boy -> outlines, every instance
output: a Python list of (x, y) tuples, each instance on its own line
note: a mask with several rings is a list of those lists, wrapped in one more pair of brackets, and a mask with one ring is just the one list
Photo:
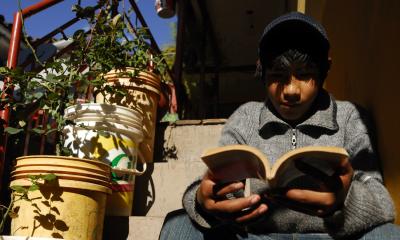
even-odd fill
[[(179, 216), (167, 221), (161, 233), (161, 239), (275, 239), (292, 238), (294, 233), (297, 239), (330, 239), (334, 238), (367, 239), (396, 239), (400, 237), (399, 228), (391, 223), (394, 219), (394, 208), (391, 198), (383, 185), (375, 153), (371, 143), (365, 117), (354, 105), (348, 102), (334, 100), (322, 87), (330, 66), (328, 37), (323, 27), (308, 16), (293, 11), (276, 19), (266, 27), (259, 43), (260, 73), (266, 84), (267, 100), (263, 103), (250, 102), (239, 107), (228, 120), (222, 132), (219, 145), (244, 144), (253, 146), (264, 152), (273, 161), (286, 152), (292, 149), (309, 145), (336, 146), (344, 147), (350, 155), (349, 161), (345, 160), (337, 167), (335, 178), (329, 179), (314, 179), (320, 182), (320, 189), (288, 189), (270, 201), (263, 201), (269, 197), (255, 193), (248, 197), (226, 198), (227, 194), (242, 190), (245, 186), (240, 181), (220, 187), (209, 172), (199, 181), (193, 183), (187, 190), (183, 199), (183, 205), (193, 223), (186, 216)], [(252, 192), (257, 193), (257, 183), (253, 181), (251, 187)], [(301, 212), (302, 206), (307, 206), (307, 212)]]

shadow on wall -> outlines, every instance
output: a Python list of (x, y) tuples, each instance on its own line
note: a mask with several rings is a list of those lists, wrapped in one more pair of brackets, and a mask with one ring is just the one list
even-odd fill
[(124, 240), (128, 239), (129, 231), (129, 218), (125, 217), (112, 217), (108, 218), (106, 217), (105, 219), (103, 231), (103, 239)]
[[(149, 211), (153, 205), (156, 199), (156, 195), (154, 181), (152, 177), (152, 174), (154, 170), (154, 163), (147, 163), (147, 170), (143, 175), (136, 177), (135, 184), (134, 200), (133, 204), (132, 215), (135, 216), (146, 216)], [(154, 147), (154, 162), (166, 162), (166, 158), (168, 154), (169, 150), (164, 147), (166, 139), (165, 141), (164, 137), (165, 131), (169, 124), (165, 122), (163, 123), (158, 123), (156, 131)]]
[(133, 205), (132, 214), (134, 216), (146, 216), (148, 211), (150, 210), (154, 203), (156, 198), (156, 194), (155, 189), (154, 182), (151, 175), (152, 175), (154, 168), (154, 163), (148, 163), (146, 172), (142, 175), (136, 178), (135, 183), (135, 188)]

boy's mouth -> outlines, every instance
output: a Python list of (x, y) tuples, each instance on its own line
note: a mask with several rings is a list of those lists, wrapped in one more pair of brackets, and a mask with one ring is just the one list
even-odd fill
[(295, 108), (301, 105), (300, 103), (281, 103), (281, 107), (289, 109), (294, 108)]

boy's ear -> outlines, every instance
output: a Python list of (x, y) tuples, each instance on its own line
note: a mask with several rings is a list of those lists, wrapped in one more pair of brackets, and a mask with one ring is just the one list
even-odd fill
[(327, 66), (326, 72), (325, 76), (324, 81), (323, 80), (321, 86), (322, 88), (325, 82), (325, 78), (328, 76), (332, 63), (332, 58), (329, 56), (328, 55)]

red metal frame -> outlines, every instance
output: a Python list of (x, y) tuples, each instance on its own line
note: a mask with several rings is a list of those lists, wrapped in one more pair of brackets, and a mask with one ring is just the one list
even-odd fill
[[(27, 18), (62, 1), (64, 0), (44, 0), (40, 2), (30, 6), (26, 8), (19, 12), (15, 12), (14, 19), (12, 29), (9, 49), (8, 56), (7, 67), (12, 69), (16, 67), (18, 62), (18, 57), (20, 48), (20, 44), (22, 28), (22, 18)], [(7, 134), (4, 135), (0, 144), (0, 190), (2, 187), (2, 181), (5, 163), (6, 157), (5, 159), (7, 140)], [(8, 107), (0, 111), (0, 117), (3, 121), (3, 126), (4, 128), (8, 126), (9, 119), (10, 115)], [(4, 80), (3, 90), (7, 89), (6, 88), (7, 84), (11, 82), (10, 77)], [(11, 96), (4, 95), (0, 97), (3, 99)], [(12, 92), (12, 89), (9, 91)]]

